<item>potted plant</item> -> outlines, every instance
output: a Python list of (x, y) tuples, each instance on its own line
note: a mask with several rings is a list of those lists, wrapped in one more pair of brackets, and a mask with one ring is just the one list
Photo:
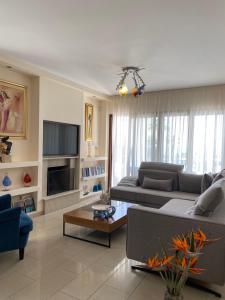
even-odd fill
[(206, 236), (200, 229), (196, 231), (192, 230), (191, 232), (186, 235), (182, 235), (178, 236), (172, 238), (172, 253), (170, 256), (163, 247), (163, 255), (161, 258), (157, 255), (152, 258), (149, 258), (147, 264), (149, 268), (153, 271), (159, 272), (162, 278), (166, 284), (165, 300), (183, 300), (182, 290), (187, 280), (190, 273), (195, 274), (199, 274), (204, 270), (196, 267), (199, 257), (202, 253), (203, 248), (214, 240), (207, 240)]

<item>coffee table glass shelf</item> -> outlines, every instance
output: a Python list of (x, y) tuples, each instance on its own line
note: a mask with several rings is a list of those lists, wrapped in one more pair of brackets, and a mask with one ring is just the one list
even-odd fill
[[(69, 237), (102, 246), (111, 248), (111, 234), (118, 229), (127, 223), (127, 212), (128, 208), (134, 205), (133, 203), (123, 202), (112, 200), (110, 204), (116, 208), (116, 210), (114, 214), (111, 218), (105, 219), (94, 218), (92, 206), (95, 204), (101, 204), (100, 200), (93, 204), (89, 205), (64, 213), (63, 218), (63, 235)], [(72, 234), (66, 233), (66, 224), (70, 224), (79, 226), (83, 228), (89, 229), (91, 230), (82, 230), (90, 233), (94, 231), (105, 233), (107, 237), (107, 243), (100, 242), (89, 238), (87, 238), (87, 234), (85, 235)]]

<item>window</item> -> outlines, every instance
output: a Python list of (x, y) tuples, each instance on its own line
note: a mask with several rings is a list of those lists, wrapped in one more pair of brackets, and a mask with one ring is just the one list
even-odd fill
[(219, 113), (209, 114), (201, 114), (188, 112), (174, 113), (136, 116), (128, 117), (114, 116), (113, 137), (113, 184), (116, 184), (123, 176), (130, 175), (136, 175), (141, 161), (160, 161), (172, 163), (183, 164), (186, 171), (198, 173), (209, 172), (216, 172), (222, 169), (224, 165), (225, 153), (224, 154), (225, 119), (224, 114)]

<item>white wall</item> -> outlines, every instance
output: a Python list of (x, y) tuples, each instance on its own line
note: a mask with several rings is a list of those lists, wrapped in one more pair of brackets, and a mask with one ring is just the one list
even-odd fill
[(80, 91), (73, 88), (69, 86), (48, 78), (40, 78), (40, 96), (41, 112), (40, 117), (41, 115), (42, 120), (47, 120), (63, 122), (74, 124), (82, 125), (83, 121), (83, 93)]
[(83, 135), (83, 121), (84, 117), (83, 98), (83, 92), (80, 91), (70, 86), (55, 80), (49, 78), (41, 77), (40, 78), (39, 94), (40, 108), (40, 114), (39, 123), (40, 128), (39, 145), (40, 143), (39, 152), (39, 159), (42, 160), (43, 130), (43, 120), (47, 120), (67, 123), (79, 125), (81, 126), (81, 138)]

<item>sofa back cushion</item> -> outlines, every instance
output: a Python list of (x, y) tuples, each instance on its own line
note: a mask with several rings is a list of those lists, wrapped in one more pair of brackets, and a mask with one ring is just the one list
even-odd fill
[(172, 179), (161, 180), (153, 179), (148, 177), (144, 177), (143, 183), (142, 187), (146, 189), (153, 189), (158, 190), (171, 192), (172, 190)]
[(182, 171), (184, 167), (183, 165), (179, 165), (166, 163), (154, 162), (142, 162), (139, 169), (138, 176), (139, 181), (140, 185), (143, 185), (144, 177), (147, 177), (158, 180), (165, 180), (172, 179), (172, 188), (173, 190), (177, 190), (179, 189), (178, 178), (178, 172)]
[(203, 175), (199, 175), (186, 173), (179, 173), (179, 190), (183, 192), (187, 192), (197, 194), (201, 194), (201, 187), (202, 179)]
[(148, 169), (161, 170), (175, 172), (181, 172), (183, 170), (184, 166), (184, 165), (173, 164), (160, 162), (141, 162), (140, 169)]
[(204, 193), (200, 195), (196, 204), (193, 208), (192, 210), (194, 215), (208, 216), (212, 215), (212, 214), (216, 208), (220, 205), (220, 203), (224, 201), (225, 181), (225, 179), (220, 179), (208, 188)]

